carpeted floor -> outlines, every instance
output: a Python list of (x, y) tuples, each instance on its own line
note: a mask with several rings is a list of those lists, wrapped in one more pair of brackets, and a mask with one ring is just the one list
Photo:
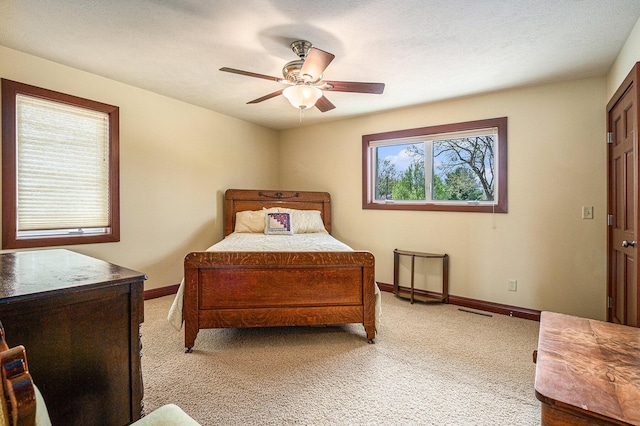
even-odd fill
[(166, 317), (172, 300), (171, 296), (146, 301), (142, 360), (146, 410), (150, 411), (166, 403), (175, 403), (203, 425), (530, 425), (540, 424), (540, 405), (534, 394), (535, 365), (532, 361), (532, 352), (536, 348), (539, 326), (537, 322), (499, 315), (485, 316), (464, 312), (454, 305), (410, 303), (389, 293), (383, 293), (381, 326), (374, 345), (367, 344), (362, 324), (326, 327), (200, 330), (192, 354), (184, 354), (184, 336), (168, 324)]

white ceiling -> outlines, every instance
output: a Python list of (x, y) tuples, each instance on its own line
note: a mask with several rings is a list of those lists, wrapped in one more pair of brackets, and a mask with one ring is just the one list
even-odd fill
[[(640, 0), (207, 0), (0, 0), (0, 45), (51, 60), (274, 129), (282, 129), (446, 99), (521, 86), (606, 75), (640, 15)], [(324, 74), (327, 80), (378, 82), (387, 84), (383, 95), (325, 92), (336, 108), (323, 114), (315, 108), (306, 112), (301, 125), (297, 111), (281, 96), (250, 106), (246, 102), (283, 88), (281, 83), (217, 71), (224, 66), (279, 77), (284, 64), (297, 58), (288, 45), (299, 38), (311, 41), (314, 46), (337, 55)]]

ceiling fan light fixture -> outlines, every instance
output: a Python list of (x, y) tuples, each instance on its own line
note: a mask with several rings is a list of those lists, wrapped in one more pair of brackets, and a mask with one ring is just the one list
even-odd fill
[(313, 107), (318, 99), (322, 97), (323, 95), (321, 90), (312, 86), (299, 84), (299, 85), (290, 86), (284, 89), (282, 93), (295, 108), (306, 109)]

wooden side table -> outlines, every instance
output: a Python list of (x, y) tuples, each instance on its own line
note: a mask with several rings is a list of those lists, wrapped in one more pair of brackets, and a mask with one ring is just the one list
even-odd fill
[(541, 425), (640, 425), (640, 372), (637, 367), (640, 363), (640, 330), (637, 328), (545, 311), (541, 313), (540, 328), (536, 361), (535, 392), (537, 399), (541, 401)]
[[(426, 253), (396, 249), (394, 249), (394, 282), (393, 293), (398, 296), (409, 299), (413, 305), (415, 300), (426, 302), (440, 302), (447, 303), (448, 299), (448, 286), (449, 264), (449, 258), (447, 254)], [(422, 293), (416, 294), (414, 287), (415, 257), (426, 258), (438, 258), (442, 259), (442, 293), (437, 293), (429, 292), (425, 294)], [(411, 256), (411, 274), (410, 289), (408, 290), (399, 287), (399, 262), (400, 256)]]

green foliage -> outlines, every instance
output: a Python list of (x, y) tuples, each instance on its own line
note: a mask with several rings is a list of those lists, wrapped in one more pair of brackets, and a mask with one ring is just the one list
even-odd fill
[(445, 184), (442, 180), (438, 175), (434, 175), (433, 180), (433, 200), (448, 200), (447, 189)]
[(376, 195), (377, 199), (392, 199), (392, 190), (398, 179), (398, 173), (394, 164), (391, 163), (389, 159), (378, 161), (378, 169), (376, 187)]
[(448, 196), (447, 200), (460, 200), (465, 201), (478, 200), (482, 200), (485, 192), (480, 188), (472, 171), (464, 167), (459, 167), (447, 175), (445, 181), (446, 192)]
[(407, 169), (400, 179), (395, 184), (393, 187), (393, 198), (400, 200), (425, 200), (425, 185), (424, 162), (418, 162), (414, 161)]

